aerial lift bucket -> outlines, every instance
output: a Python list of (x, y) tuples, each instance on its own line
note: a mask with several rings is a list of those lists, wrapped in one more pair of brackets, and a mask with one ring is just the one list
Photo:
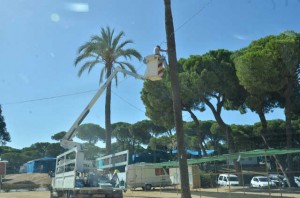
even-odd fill
[(162, 79), (163, 71), (163, 64), (161, 58), (161, 56), (155, 55), (150, 55), (146, 57), (145, 58), (145, 62), (147, 66), (145, 73), (145, 78), (150, 80), (153, 81), (161, 80)]

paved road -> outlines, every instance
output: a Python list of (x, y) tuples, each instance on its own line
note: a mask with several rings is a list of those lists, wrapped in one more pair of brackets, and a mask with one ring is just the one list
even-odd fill
[[(282, 192), (282, 195), (279, 190), (272, 191), (270, 195), (267, 191), (263, 192), (260, 190), (246, 190), (245, 193), (240, 189), (230, 189), (230, 194), (227, 188), (221, 188), (217, 189), (202, 189), (192, 190), (192, 198), (258, 198), (256, 197), (263, 198), (300, 198), (300, 189), (294, 192), (290, 193), (286, 192)], [(139, 190), (135, 191), (128, 191), (124, 193), (124, 197), (129, 198), (180, 198), (180, 190), (165, 190), (161, 191), (157, 189), (156, 190), (148, 191), (147, 192)], [(15, 192), (3, 193), (5, 192), (0, 193), (0, 198), (49, 198), (50, 196), (49, 191), (32, 191), (30, 192)]]

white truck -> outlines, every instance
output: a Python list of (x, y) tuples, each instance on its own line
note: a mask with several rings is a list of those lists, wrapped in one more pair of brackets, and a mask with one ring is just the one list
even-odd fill
[(148, 191), (152, 189), (154, 187), (162, 187), (171, 186), (172, 184), (171, 180), (169, 175), (164, 168), (155, 166), (154, 164), (140, 163), (136, 164), (126, 165), (126, 179), (127, 185), (132, 191), (136, 188), (141, 188), (144, 190)]
[(63, 138), (60, 143), (63, 148), (68, 149), (68, 151), (58, 156), (56, 160), (56, 168), (52, 180), (52, 184), (50, 192), (50, 198), (72, 198), (87, 197), (92, 198), (96, 197), (115, 198), (122, 198), (124, 188), (116, 188), (109, 183), (109, 179), (96, 169), (94, 162), (85, 160), (84, 155), (84, 147), (79, 143), (73, 142), (72, 139), (76, 134), (76, 130), (80, 124), (88, 114), (90, 110), (115, 76), (120, 72), (124, 73), (143, 80), (147, 79), (152, 80), (161, 80), (161, 74), (158, 74), (158, 68), (159, 60), (155, 55), (146, 57), (147, 68), (145, 76), (140, 75), (123, 69), (120, 67), (114, 68), (114, 70), (105, 83), (98, 91)]

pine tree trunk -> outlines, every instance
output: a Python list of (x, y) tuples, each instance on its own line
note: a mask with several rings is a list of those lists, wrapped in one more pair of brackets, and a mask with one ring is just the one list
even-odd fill
[[(268, 143), (268, 141), (265, 136), (266, 135), (268, 130), (267, 123), (264, 113), (261, 111), (259, 111), (258, 114), (262, 125), (261, 136), (263, 140), (266, 147), (267, 148), (269, 149), (270, 147)], [(273, 155), (273, 157), (275, 160), (276, 165), (278, 166), (285, 178), (287, 178), (287, 175), (283, 167), (278, 159), (276, 155)], [(288, 179), (287, 181), (289, 188), (291, 185)]]
[[(202, 99), (206, 102), (205, 103), (211, 110), (212, 111), (215, 118), (222, 131), (226, 134), (226, 137), (228, 145), (228, 149), (229, 153), (235, 153), (239, 151), (236, 148), (236, 146), (233, 137), (231, 128), (224, 122), (221, 116), (221, 105), (219, 104), (217, 104), (217, 111), (214, 107), (206, 98), (204, 98)], [(243, 182), (241, 166), (237, 160), (233, 160), (233, 162), (236, 173), (237, 174), (240, 185), (244, 185), (241, 183)]]
[(207, 154), (205, 149), (203, 145), (202, 132), (200, 128), (200, 123), (195, 114), (189, 109), (187, 111), (189, 112), (193, 120), (196, 125), (196, 131), (199, 141), (199, 157), (201, 157), (201, 149), (203, 153), (204, 158), (205, 157), (207, 157)]

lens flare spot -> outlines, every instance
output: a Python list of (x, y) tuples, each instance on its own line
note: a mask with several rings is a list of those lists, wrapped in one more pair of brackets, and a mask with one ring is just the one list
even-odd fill
[(60, 20), (60, 16), (56, 13), (52, 13), (51, 16), (51, 20), (54, 22), (59, 22)]

